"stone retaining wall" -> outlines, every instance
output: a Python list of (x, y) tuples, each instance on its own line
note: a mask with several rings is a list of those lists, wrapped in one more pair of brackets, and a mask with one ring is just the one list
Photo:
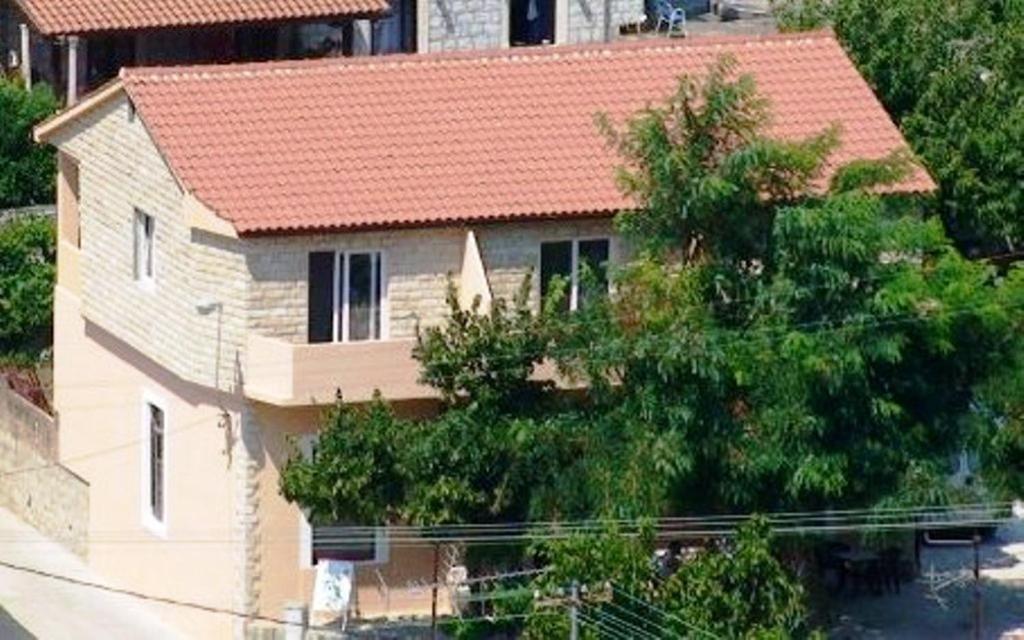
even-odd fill
[(4, 507), (48, 537), (62, 544), (80, 556), (86, 556), (87, 543), (89, 486), (85, 481), (57, 462), (58, 452), (58, 430), (56, 420), (10, 390), (5, 379), (0, 376), (0, 506)]

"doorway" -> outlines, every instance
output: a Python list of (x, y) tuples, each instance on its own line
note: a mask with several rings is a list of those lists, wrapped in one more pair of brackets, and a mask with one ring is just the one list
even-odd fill
[(510, 14), (509, 29), (511, 46), (529, 46), (547, 44), (553, 44), (555, 39), (555, 8), (556, 0), (510, 0)]

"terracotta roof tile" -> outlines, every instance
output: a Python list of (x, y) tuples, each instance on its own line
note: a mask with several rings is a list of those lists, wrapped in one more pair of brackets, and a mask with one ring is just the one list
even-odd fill
[(45, 35), (76, 34), (104, 31), (123, 31), (167, 27), (192, 27), (267, 21), (325, 18), (347, 15), (376, 13), (388, 10), (387, 0), (85, 0), (16, 0), (32, 21), (37, 30)]
[[(773, 111), (770, 134), (791, 139), (815, 134), (834, 122), (842, 126), (842, 144), (835, 161), (881, 157), (906, 143), (831, 33), (757, 38), (646, 42), (476, 54), (406, 56), (190, 68), (125, 70), (123, 81), (140, 114), (184, 187), (243, 233), (252, 233), (414, 225), (616, 212), (630, 204), (617, 189), (612, 175), (620, 160), (606, 145), (595, 124), (595, 114), (606, 111), (618, 123), (635, 111), (670, 94), (680, 73), (700, 73), (722, 53), (735, 55), (741, 73), (752, 73)], [(928, 191), (935, 185), (922, 169), (897, 188), (902, 191)]]

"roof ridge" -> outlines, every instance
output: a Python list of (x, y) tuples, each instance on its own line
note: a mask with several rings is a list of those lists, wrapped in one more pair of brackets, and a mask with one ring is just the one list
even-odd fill
[(794, 44), (836, 39), (832, 30), (825, 29), (807, 32), (745, 35), (706, 36), (694, 39), (664, 38), (576, 44), (557, 46), (511, 48), (497, 50), (391, 54), (380, 56), (340, 57), (219, 64), (123, 68), (119, 76), (129, 83), (168, 80), (219, 80), (235, 78), (314, 73), (318, 71), (335, 72), (371, 68), (386, 69), (458, 65), (462, 64), (509, 63), (557, 60), (563, 58), (590, 58), (594, 56), (660, 52), (673, 53), (683, 49), (699, 50), (743, 46), (766, 46), (779, 43)]

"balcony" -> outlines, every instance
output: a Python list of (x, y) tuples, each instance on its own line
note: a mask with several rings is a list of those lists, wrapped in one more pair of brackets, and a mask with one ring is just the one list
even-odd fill
[(296, 344), (252, 333), (248, 336), (245, 395), (254, 400), (280, 406), (303, 406), (333, 403), (338, 388), (348, 402), (361, 402), (369, 400), (378, 388), (389, 401), (409, 400), (438, 397), (436, 392), (418, 383), (419, 366), (412, 356), (415, 340), (403, 340), (355, 343)]

